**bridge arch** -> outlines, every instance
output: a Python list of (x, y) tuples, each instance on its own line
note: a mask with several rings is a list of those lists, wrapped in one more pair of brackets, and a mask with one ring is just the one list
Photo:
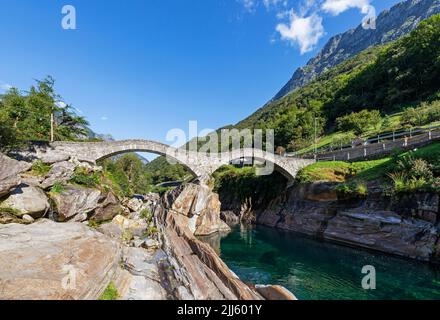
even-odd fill
[(219, 154), (208, 154), (196, 152), (187, 152), (184, 150), (174, 148), (162, 143), (148, 140), (126, 140), (124, 141), (98, 142), (54, 142), (45, 147), (35, 146), (33, 156), (40, 159), (49, 158), (75, 158), (81, 161), (92, 163), (115, 155), (132, 152), (146, 152), (168, 157), (173, 159), (185, 166), (193, 174), (197, 177), (205, 177), (211, 175), (222, 166), (230, 164), (235, 160), (246, 158), (250, 158), (275, 165), (272, 168), (282, 173), (289, 181), (293, 181), (299, 170), (306, 166), (315, 162), (314, 160), (285, 157), (261, 150), (248, 148), (236, 150)]
[[(264, 162), (267, 169), (267, 174), (272, 174), (274, 170), (280, 172), (290, 183), (294, 180), (299, 170), (315, 162), (313, 161), (315, 160), (290, 158), (280, 156), (272, 153), (257, 149), (246, 148), (225, 153), (221, 155), (219, 161), (218, 160), (215, 167), (212, 171), (211, 174), (221, 168), (222, 166), (230, 164), (237, 160), (248, 159), (256, 160), (264, 164)], [(273, 167), (269, 166), (273, 165)]]

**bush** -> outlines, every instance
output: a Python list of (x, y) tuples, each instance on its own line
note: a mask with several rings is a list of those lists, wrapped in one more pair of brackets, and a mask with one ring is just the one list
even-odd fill
[(149, 237), (151, 237), (155, 235), (159, 232), (158, 228), (154, 226), (149, 226), (151, 227), (148, 227), (144, 234), (144, 236), (148, 238)]
[(5, 213), (17, 216), (20, 216), (21, 214), (19, 210), (12, 208), (6, 207), (2, 207), (2, 205), (0, 202), (0, 211), (1, 213)]
[(71, 182), (80, 185), (88, 187), (94, 187), (100, 184), (100, 179), (97, 173), (89, 173), (86, 169), (82, 168), (77, 168), (72, 178), (71, 177)]
[(140, 217), (144, 219), (149, 223), (152, 222), (153, 218), (153, 215), (150, 210), (146, 209), (143, 209), (140, 213)]
[(388, 175), (393, 182), (395, 192), (408, 192), (429, 191), (431, 188), (431, 182), (433, 181), (434, 177), (432, 170), (432, 166), (425, 160), (419, 158), (415, 159), (410, 155), (406, 155), (397, 161), (396, 168), (398, 170)]
[(340, 117), (336, 119), (336, 124), (339, 130), (344, 131), (353, 131), (359, 135), (366, 132), (373, 127), (377, 127), (381, 122), (381, 116), (379, 110), (373, 110), (371, 111), (367, 110), (363, 110), (356, 113), (352, 113), (348, 115)]
[(341, 184), (336, 187), (335, 190), (340, 193), (346, 195), (355, 195), (364, 197), (368, 195), (368, 189), (366, 185), (362, 182), (358, 181), (357, 182), (347, 183)]
[(62, 183), (58, 182), (56, 183), (55, 183), (52, 187), (50, 191), (51, 193), (56, 194), (62, 193), (65, 189), (65, 187)]
[(415, 159), (410, 155), (405, 155), (401, 159), (397, 161), (397, 170), (405, 173), (406, 177), (410, 179), (420, 179), (431, 180), (433, 177), (432, 167), (426, 160), (422, 159)]
[(105, 290), (100, 297), (99, 300), (117, 300), (120, 296), (118, 292), (114, 283), (112, 282), (111, 281)]
[(31, 173), (38, 176), (44, 176), (48, 174), (52, 167), (49, 165), (45, 164), (40, 160), (36, 160), (32, 165), (31, 169)]
[(421, 103), (418, 107), (410, 107), (405, 109), (401, 117), (401, 124), (403, 125), (418, 126), (422, 126), (433, 122), (440, 121), (440, 100), (436, 100), (429, 103), (425, 102)]

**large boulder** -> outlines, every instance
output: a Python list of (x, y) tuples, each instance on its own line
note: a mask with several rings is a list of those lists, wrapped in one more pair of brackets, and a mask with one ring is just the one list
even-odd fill
[(123, 240), (130, 241), (132, 237), (143, 237), (145, 234), (149, 225), (144, 219), (133, 220), (125, 217), (121, 215), (117, 215), (111, 222), (101, 225), (97, 230), (101, 232), (112, 238)]
[(0, 299), (12, 299), (59, 300), (72, 299), (76, 300), (85, 299), (97, 299), (105, 289), (119, 266), (121, 255), (121, 249), (119, 245), (100, 233), (95, 231), (80, 223), (72, 223), (62, 224), (43, 219), (35, 223), (27, 226), (18, 224), (0, 225), (0, 232), (2, 241), (0, 241)]
[(118, 277), (115, 281), (122, 300), (167, 300), (167, 293), (161, 284), (162, 282), (160, 271), (158, 265), (158, 261), (164, 253), (160, 251), (156, 252), (152, 252), (139, 248), (123, 247), (122, 266), (127, 272), (123, 285), (119, 285)]
[(142, 200), (137, 198), (132, 198), (125, 202), (125, 206), (133, 212), (139, 212), (142, 208), (144, 204)]
[[(191, 183), (167, 192), (163, 197), (161, 205), (156, 207), (155, 214), (163, 241), (162, 247), (167, 254), (176, 279), (179, 279), (181, 285), (175, 293), (178, 299), (194, 299), (198, 300), (213, 299), (252, 299), (250, 300), (261, 299), (261, 296), (241, 281), (223, 262), (209, 245), (200, 241), (195, 236), (199, 230), (206, 230), (210, 234), (219, 230), (226, 224), (220, 220), (220, 207), (218, 199), (206, 185)], [(210, 223), (206, 228), (198, 229), (203, 225), (199, 223)]]
[(220, 210), (221, 204), (218, 195), (205, 185), (201, 184), (189, 183), (166, 193), (163, 199), (163, 203), (166, 208), (178, 214), (183, 215), (189, 218), (189, 228), (194, 234), (199, 236), (208, 235), (218, 232), (226, 231), (230, 231), (229, 227), (220, 217)]
[(31, 165), (30, 163), (15, 160), (8, 157), (0, 153), (0, 197), (7, 195), (10, 191), (21, 183), (20, 173), (24, 172), (30, 169)]
[(97, 222), (102, 222), (112, 220), (115, 216), (119, 215), (123, 212), (123, 208), (120, 204), (118, 198), (111, 192), (110, 192), (102, 196), (98, 206), (95, 210), (93, 214), (90, 219)]
[(71, 221), (84, 221), (88, 219), (88, 214), (95, 210), (98, 206), (101, 193), (99, 190), (70, 185), (67, 185), (60, 193), (51, 193), (51, 199), (55, 202), (57, 216), (57, 220), (62, 222), (70, 220)]
[(50, 208), (50, 203), (49, 205), (48, 199), (44, 193), (40, 188), (22, 184), (13, 190), (9, 197), (0, 205), (1, 207), (13, 209), (17, 216), (21, 217), (24, 215), (28, 215), (34, 218), (39, 218), (45, 215)]
[(41, 187), (44, 189), (47, 189), (51, 187), (56, 183), (62, 183), (66, 182), (71, 179), (75, 170), (75, 166), (72, 162), (66, 161), (62, 161), (64, 162), (59, 162), (54, 164), (49, 172), (41, 183)]

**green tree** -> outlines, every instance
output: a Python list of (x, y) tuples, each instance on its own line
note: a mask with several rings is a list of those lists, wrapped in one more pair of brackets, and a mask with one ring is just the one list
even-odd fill
[(361, 134), (366, 132), (373, 127), (377, 127), (381, 122), (381, 116), (379, 110), (373, 110), (371, 111), (367, 110), (363, 110), (356, 113), (354, 112), (350, 114), (336, 119), (336, 123), (339, 130), (344, 131), (354, 131), (357, 135), (361, 135)]
[(0, 145), (3, 150), (17, 146), (22, 142), (33, 140), (50, 141), (55, 139), (62, 140), (73, 140), (85, 138), (88, 130), (87, 127), (88, 123), (84, 117), (78, 116), (70, 105), (65, 106), (59, 102), (63, 99), (56, 92), (54, 87), (55, 81), (52, 77), (48, 76), (31, 87), (28, 92), (21, 92), (15, 88), (10, 89), (7, 93), (0, 97)]

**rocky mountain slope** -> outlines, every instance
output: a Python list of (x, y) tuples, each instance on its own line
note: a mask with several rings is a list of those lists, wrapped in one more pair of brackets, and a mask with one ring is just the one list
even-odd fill
[(361, 25), (344, 33), (335, 36), (330, 39), (317, 56), (310, 60), (305, 67), (297, 69), (289, 81), (275, 96), (273, 100), (279, 99), (291, 92), (307, 84), (317, 76), (349, 58), (372, 46), (383, 44), (397, 39), (415, 29), (420, 22), (435, 14), (440, 13), (440, 0), (408, 0), (400, 3), (387, 10), (383, 11), (378, 17), (376, 23), (377, 28), (374, 30), (364, 30)]

